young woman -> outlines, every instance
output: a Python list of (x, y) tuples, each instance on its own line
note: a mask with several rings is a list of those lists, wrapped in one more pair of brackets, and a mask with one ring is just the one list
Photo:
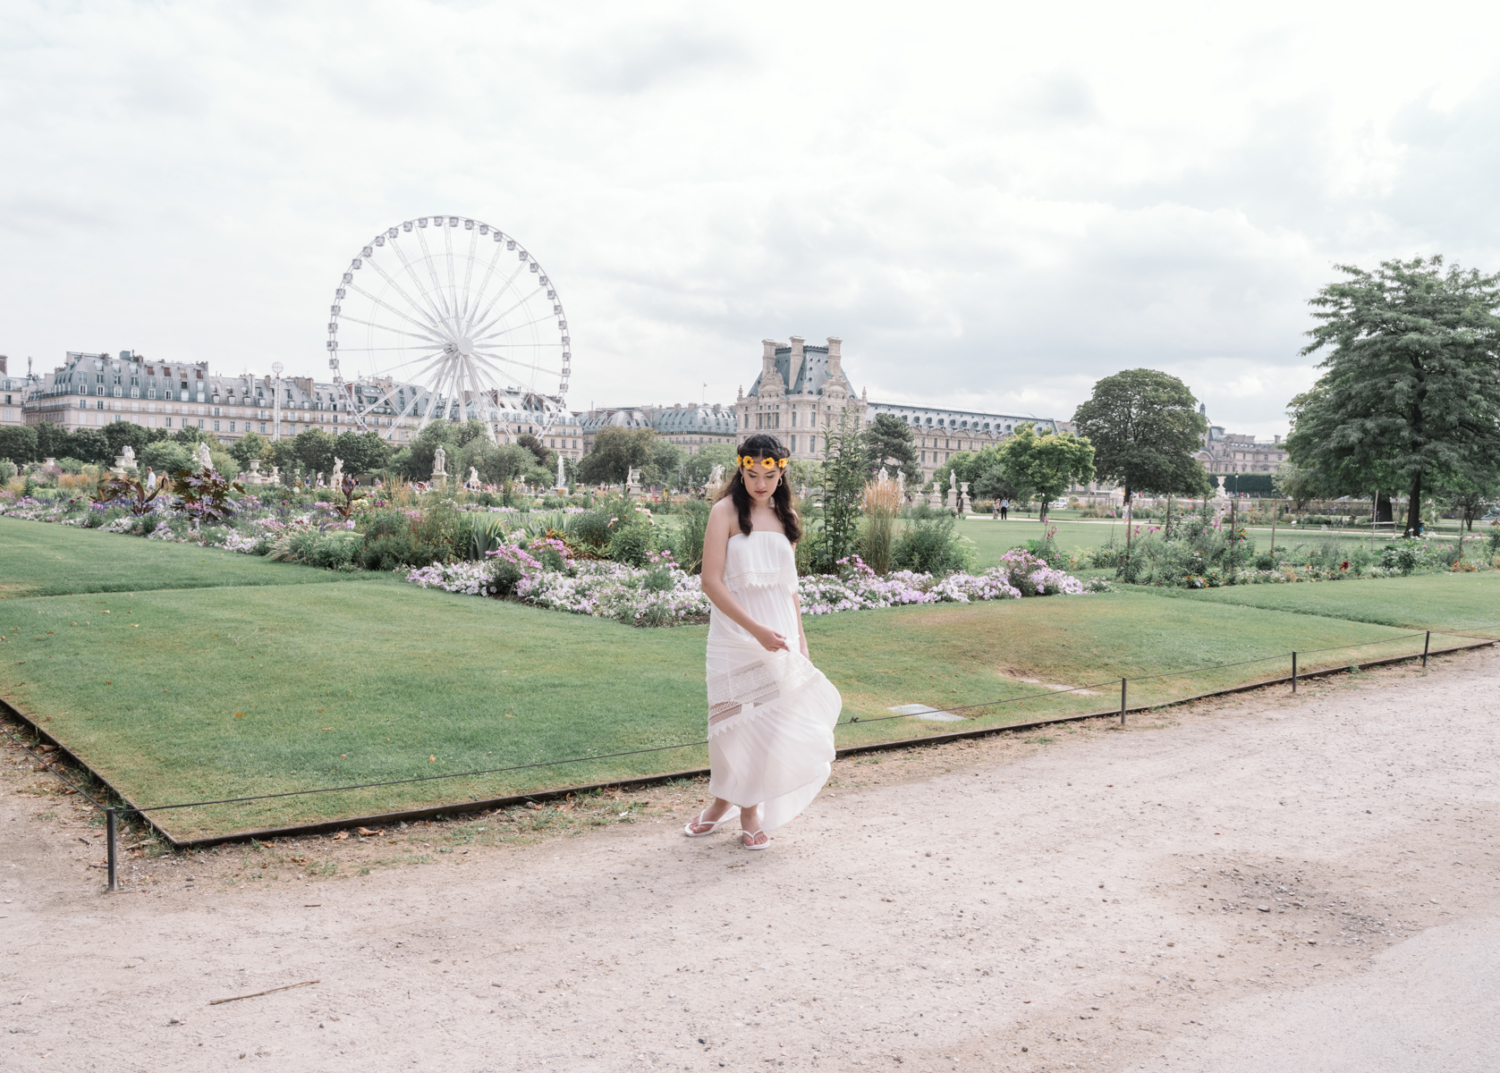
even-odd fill
[(775, 436), (757, 433), (739, 447), (736, 468), (711, 511), (703, 550), (702, 588), (713, 604), (707, 648), (707, 667), (712, 804), (684, 829), (689, 838), (709, 835), (738, 814), (743, 848), (760, 851), (769, 845), (769, 833), (792, 819), (816, 796), (829, 776), (834, 750), (833, 728), (843, 705), (838, 691), (808, 660), (798, 598), (794, 546), (802, 533), (786, 482), (787, 450)]

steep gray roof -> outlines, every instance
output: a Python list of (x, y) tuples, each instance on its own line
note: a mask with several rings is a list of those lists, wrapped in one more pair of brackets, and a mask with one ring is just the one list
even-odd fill
[[(822, 395), (830, 379), (828, 368), (828, 346), (805, 345), (803, 361), (798, 369), (792, 370), (792, 347), (778, 347), (775, 352), (776, 366), (789, 395)], [(846, 374), (841, 370), (838, 378), (844, 385), (850, 397), (857, 396)], [(748, 393), (749, 397), (758, 397), (762, 377), (758, 375)]]

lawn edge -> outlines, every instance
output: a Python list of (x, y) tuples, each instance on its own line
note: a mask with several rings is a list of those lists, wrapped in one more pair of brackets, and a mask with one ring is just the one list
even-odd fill
[[(265, 841), (285, 837), (328, 833), (356, 826), (386, 826), (399, 822), (425, 820), (564, 798), (569, 795), (612, 789), (658, 785), (677, 779), (702, 777), (711, 774), (708, 768), (686, 769), (660, 774), (535, 791), (522, 794), (274, 828), (241, 831), (179, 841), (114, 787), (29, 716), (1, 697), (0, 708), (58, 749), (60, 753), (126, 804), (117, 811), (138, 814), (175, 850), (205, 849), (236, 842)], [(1122, 711), (1115, 709), (888, 741), (848, 746), (835, 750), (835, 759), (853, 755), (935, 745), (1088, 720), (1120, 717)], [(1289, 675), (1209, 691), (1155, 704), (1125, 707), (1124, 714), (1147, 712), (1216, 697), (1233, 695), (1292, 683)], [(1297, 674), (1299, 681), (1347, 673), (1350, 668), (1366, 669), (1422, 659), (1422, 653), (1364, 661)], [(1477, 639), (1469, 643), (1429, 651), (1429, 658), (1499, 645), (1498, 639)]]

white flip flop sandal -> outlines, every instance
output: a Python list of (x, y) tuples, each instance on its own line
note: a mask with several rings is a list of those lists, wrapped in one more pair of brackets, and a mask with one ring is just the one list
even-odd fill
[[(699, 817), (685, 826), (684, 833), (689, 838), (703, 837), (713, 834), (717, 829), (730, 820), (738, 816), (739, 810), (738, 806), (733, 806), (723, 816), (714, 821), (707, 821), (702, 818), (706, 809), (700, 812)], [(694, 831), (692, 827), (712, 822), (707, 830), (699, 831)]]

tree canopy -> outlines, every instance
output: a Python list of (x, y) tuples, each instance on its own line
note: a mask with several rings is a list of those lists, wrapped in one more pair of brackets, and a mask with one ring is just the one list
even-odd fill
[(1033, 494), (1040, 500), (1039, 517), (1042, 522), (1046, 521), (1049, 504), (1074, 483), (1085, 483), (1093, 479), (1095, 450), (1089, 442), (1070, 433), (1037, 435), (1030, 424), (1023, 424), (1000, 446), (999, 453), (1002, 467), (1011, 484), (1026, 494)]
[(658, 437), (653, 429), (629, 429), (618, 426), (608, 425), (599, 430), (595, 436), (592, 448), (578, 465), (578, 478), (585, 483), (622, 484), (627, 481), (629, 468), (642, 468), (651, 457), (653, 442)]
[(1301, 353), (1328, 352), (1318, 366), (1324, 371), (1312, 389), (1292, 400), (1288, 451), (1295, 464), (1310, 472), (1323, 495), (1368, 494), (1381, 490), (1402, 489), (1408, 494), (1407, 534), (1419, 533), (1422, 496), (1491, 487), (1500, 448), (1500, 277), (1452, 267), (1444, 273), (1442, 257), (1385, 262), (1372, 272), (1348, 265), (1337, 266), (1344, 278), (1323, 288), (1310, 302), (1320, 323), (1307, 333), (1313, 340)]
[(914, 486), (922, 479), (914, 443), (914, 437), (909, 425), (894, 415), (881, 413), (863, 431), (867, 457), (865, 467), (867, 480), (873, 480), (882, 466), (894, 463), (894, 468), (904, 474), (909, 485)]
[(1210, 484), (1201, 464), (1193, 456), (1200, 448), (1208, 424), (1195, 408), (1197, 401), (1181, 379), (1150, 369), (1133, 369), (1102, 379), (1095, 384), (1091, 398), (1077, 408), (1073, 420), (1079, 436), (1089, 441), (1095, 451), (1093, 462), (1100, 478), (1122, 485), (1126, 503), (1137, 493), (1199, 495), (1207, 493)]

